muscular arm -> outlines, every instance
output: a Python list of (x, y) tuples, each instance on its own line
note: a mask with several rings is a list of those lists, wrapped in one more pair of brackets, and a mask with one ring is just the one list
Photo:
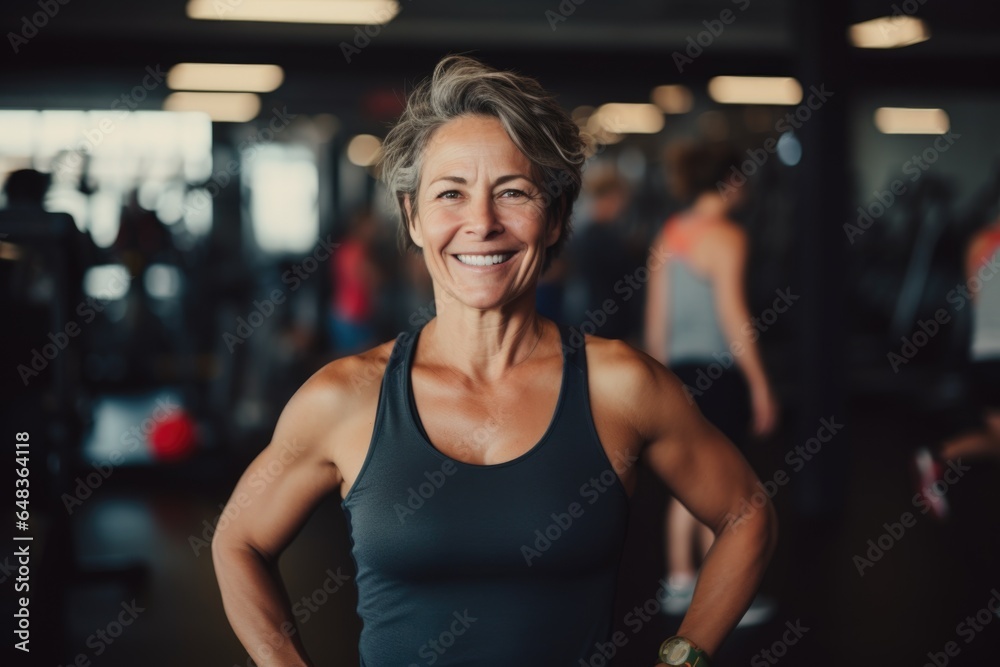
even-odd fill
[(646, 443), (643, 455), (650, 467), (696, 518), (713, 530), (716, 539), (703, 563), (691, 605), (678, 631), (713, 655), (750, 605), (773, 552), (777, 537), (777, 519), (770, 501), (758, 509), (749, 502), (756, 489), (757, 477), (735, 446), (719, 431), (704, 419), (694, 404), (689, 401), (679, 380), (670, 372), (647, 356), (634, 352), (630, 360), (622, 364), (622, 374), (630, 378), (627, 402), (632, 406), (629, 414), (638, 439)]
[(296, 632), (288, 598), (277, 569), (277, 558), (297, 533), (311, 512), (323, 497), (339, 487), (343, 479), (330, 457), (331, 422), (335, 420), (343, 393), (327, 378), (317, 374), (294, 395), (281, 414), (271, 442), (250, 465), (240, 479), (223, 513), (229, 520), (217, 529), (212, 542), (212, 555), (226, 613), (236, 634), (254, 661), (261, 666), (299, 667), (311, 665)]

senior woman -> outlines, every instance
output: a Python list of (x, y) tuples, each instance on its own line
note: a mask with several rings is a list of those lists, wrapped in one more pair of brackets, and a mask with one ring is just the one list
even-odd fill
[(533, 79), (492, 69), (468, 57), (446, 57), (411, 94), (405, 111), (384, 142), (381, 175), (399, 204), (402, 238), (422, 254), (433, 282), (437, 316), (377, 348), (329, 363), (306, 381), (283, 409), (271, 442), (247, 469), (229, 500), (242, 508), (212, 542), (212, 551), (227, 616), (240, 640), (258, 665), (308, 665), (276, 567), (277, 558), (324, 495), (339, 492), (348, 522), (357, 574), (361, 664), (376, 667), (416, 665), (586, 665), (625, 636), (613, 633), (612, 608), (637, 460), (642, 457), (697, 518), (714, 529), (717, 538), (703, 566), (689, 611), (677, 633), (660, 648), (661, 663), (705, 665), (748, 607), (774, 548), (776, 525), (772, 506), (744, 513), (758, 479), (736, 448), (691, 405), (677, 379), (659, 362), (622, 342), (587, 335), (582, 342), (535, 311), (535, 287), (540, 275), (568, 237), (572, 205), (578, 193), (585, 149), (576, 124)]

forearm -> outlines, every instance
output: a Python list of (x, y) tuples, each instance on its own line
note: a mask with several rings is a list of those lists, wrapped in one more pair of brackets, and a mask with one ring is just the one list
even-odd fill
[(259, 667), (312, 667), (299, 638), (292, 616), (286, 593), (274, 564), (269, 563), (250, 547), (224, 543), (217, 540), (212, 545), (213, 559), (226, 613), (233, 629), (248, 653)]
[(752, 390), (767, 387), (767, 377), (757, 343), (754, 330), (748, 326), (750, 321), (749, 315), (744, 312), (745, 317), (723, 317), (721, 323), (724, 333), (737, 365), (746, 378)]
[(777, 522), (772, 504), (768, 504), (750, 516), (732, 517), (723, 529), (717, 533), (715, 542), (703, 562), (690, 608), (685, 616), (677, 634), (688, 638), (713, 656), (749, 606), (757, 590), (773, 552), (777, 537)]

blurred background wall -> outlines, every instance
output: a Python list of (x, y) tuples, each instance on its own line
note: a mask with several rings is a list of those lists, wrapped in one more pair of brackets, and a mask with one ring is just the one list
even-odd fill
[[(14, 665), (246, 665), (249, 661), (224, 616), (207, 548), (232, 485), (267, 440), (286, 400), (307, 377), (333, 358), (382, 341), (433, 316), (433, 299), (421, 258), (397, 250), (395, 218), (374, 170), (380, 143), (413, 86), (447, 53), (462, 53), (539, 78), (590, 135), (589, 179), (613, 173), (626, 194), (612, 216), (625, 250), (603, 262), (572, 247), (540, 289), (539, 304), (562, 323), (641, 344), (643, 280), (610, 325), (593, 323), (586, 275), (636, 275), (664, 221), (685, 206), (670, 191), (665, 148), (680, 139), (725, 142), (741, 155), (731, 169), (746, 178), (753, 196), (737, 216), (752, 240), (746, 290), (762, 352), (783, 408), (777, 432), (752, 444), (747, 455), (779, 509), (783, 539), (762, 590), (778, 604), (768, 622), (734, 632), (718, 664), (830, 665), (875, 659), (887, 664), (996, 664), (1000, 619), (984, 610), (1000, 588), (997, 459), (966, 459), (959, 480), (940, 489), (950, 508), (942, 520), (916, 502), (911, 460), (975, 424), (974, 392), (966, 371), (973, 310), (963, 263), (970, 239), (1000, 214), (999, 9), (986, 2), (932, 0), (821, 2), (780, 0), (552, 0), (473, 3), (451, 0), (345, 1), (187, 0), (15, 0), (0, 8), (0, 176), (7, 193), (0, 219), (3, 437), (13, 452), (17, 433), (30, 433), (30, 519), (22, 530), (11, 508), (10, 534), (31, 537), (31, 653), (13, 652)], [(281, 562), (301, 634), (317, 664), (357, 664), (354, 570), (340, 507), (332, 498), (319, 508)], [(630, 639), (617, 664), (647, 663), (678, 620), (656, 613), (635, 627), (627, 615), (655, 596), (663, 573), (663, 489), (647, 474), (637, 492), (616, 617)], [(17, 550), (29, 541), (7, 541), (0, 566), (6, 622), (16, 629)], [(601, 215), (600, 191), (587, 187), (573, 216), (578, 236)]]

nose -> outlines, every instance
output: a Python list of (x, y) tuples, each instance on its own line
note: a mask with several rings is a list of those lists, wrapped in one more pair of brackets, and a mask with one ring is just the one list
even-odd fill
[(492, 196), (487, 195), (475, 198), (472, 206), (468, 207), (467, 216), (464, 227), (464, 234), (479, 239), (485, 240), (493, 238), (502, 232), (504, 228), (499, 219)]

